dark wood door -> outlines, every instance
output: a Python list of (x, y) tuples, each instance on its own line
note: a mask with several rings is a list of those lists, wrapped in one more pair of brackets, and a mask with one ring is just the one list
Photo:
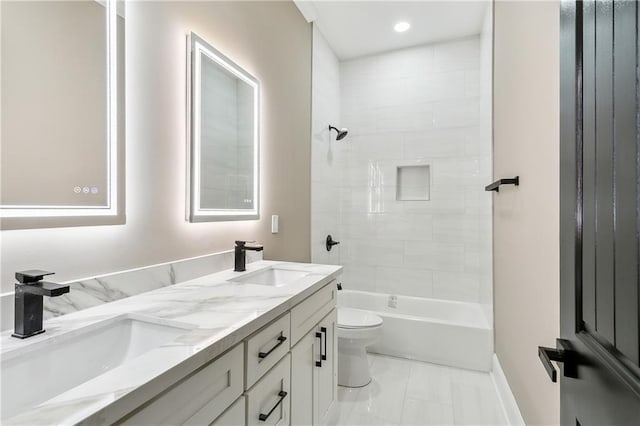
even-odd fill
[(639, 259), (640, 207), (639, 152), (640, 140), (639, 80), (638, 1), (576, 1), (565, 0), (561, 5), (560, 136), (561, 142), (560, 187), (561, 336), (570, 348), (561, 373), (561, 422), (567, 425), (640, 425), (640, 324)]

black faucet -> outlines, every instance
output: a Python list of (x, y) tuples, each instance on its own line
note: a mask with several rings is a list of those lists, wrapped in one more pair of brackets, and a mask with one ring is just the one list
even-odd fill
[(55, 297), (69, 292), (70, 289), (68, 285), (63, 285), (42, 281), (43, 277), (55, 273), (39, 270), (27, 270), (29, 271), (15, 272), (15, 278), (19, 281), (15, 285), (15, 293), (14, 298), (15, 302), (14, 331), (13, 336), (22, 339), (36, 335), (44, 332), (43, 325), (43, 296)]
[(234, 272), (241, 272), (246, 271), (246, 250), (259, 251), (263, 250), (263, 246), (246, 246), (245, 244), (249, 242), (255, 242), (253, 241), (235, 241), (235, 255)]

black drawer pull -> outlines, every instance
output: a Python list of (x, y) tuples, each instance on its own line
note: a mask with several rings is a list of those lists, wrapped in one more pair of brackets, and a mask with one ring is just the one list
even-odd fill
[(267, 414), (264, 414), (260, 413), (259, 416), (259, 421), (266, 421), (269, 417), (274, 411), (282, 402), (284, 399), (288, 394), (286, 391), (281, 391), (277, 394), (280, 398), (278, 401), (271, 409)]
[(274, 346), (267, 352), (259, 352), (258, 357), (262, 359), (266, 358), (266, 357), (276, 349), (283, 343), (288, 339), (286, 337), (281, 335), (277, 338), (278, 342), (275, 346)]
[(322, 352), (322, 346), (321, 349), (321, 359), (323, 360), (327, 360), (327, 330), (325, 327), (321, 327), (321, 333), (325, 334), (324, 335), (324, 352)]
[(316, 331), (315, 336), (319, 341), (320, 343), (320, 361), (316, 361), (315, 364), (316, 367), (322, 367), (322, 333)]

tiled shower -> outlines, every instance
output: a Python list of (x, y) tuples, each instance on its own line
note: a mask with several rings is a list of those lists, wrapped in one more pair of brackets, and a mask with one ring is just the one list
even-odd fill
[[(345, 288), (388, 294), (442, 299), (483, 304), (490, 322), (492, 293), (491, 196), (483, 187), (491, 181), (491, 33), (403, 49), (340, 62), (318, 29), (314, 28), (313, 85), (312, 196), (312, 262), (337, 263), (344, 265), (343, 284)], [(328, 128), (329, 124), (350, 129), (348, 136), (339, 142)], [(328, 234), (341, 243), (330, 252), (325, 251), (324, 240)]]

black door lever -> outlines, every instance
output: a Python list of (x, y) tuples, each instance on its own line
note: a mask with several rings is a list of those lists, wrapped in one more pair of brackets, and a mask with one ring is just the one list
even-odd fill
[(538, 355), (544, 367), (552, 382), (557, 382), (557, 372), (551, 361), (562, 362), (564, 365), (564, 376), (573, 378), (577, 377), (575, 362), (569, 341), (562, 339), (556, 339), (557, 349), (539, 346), (538, 349)]

